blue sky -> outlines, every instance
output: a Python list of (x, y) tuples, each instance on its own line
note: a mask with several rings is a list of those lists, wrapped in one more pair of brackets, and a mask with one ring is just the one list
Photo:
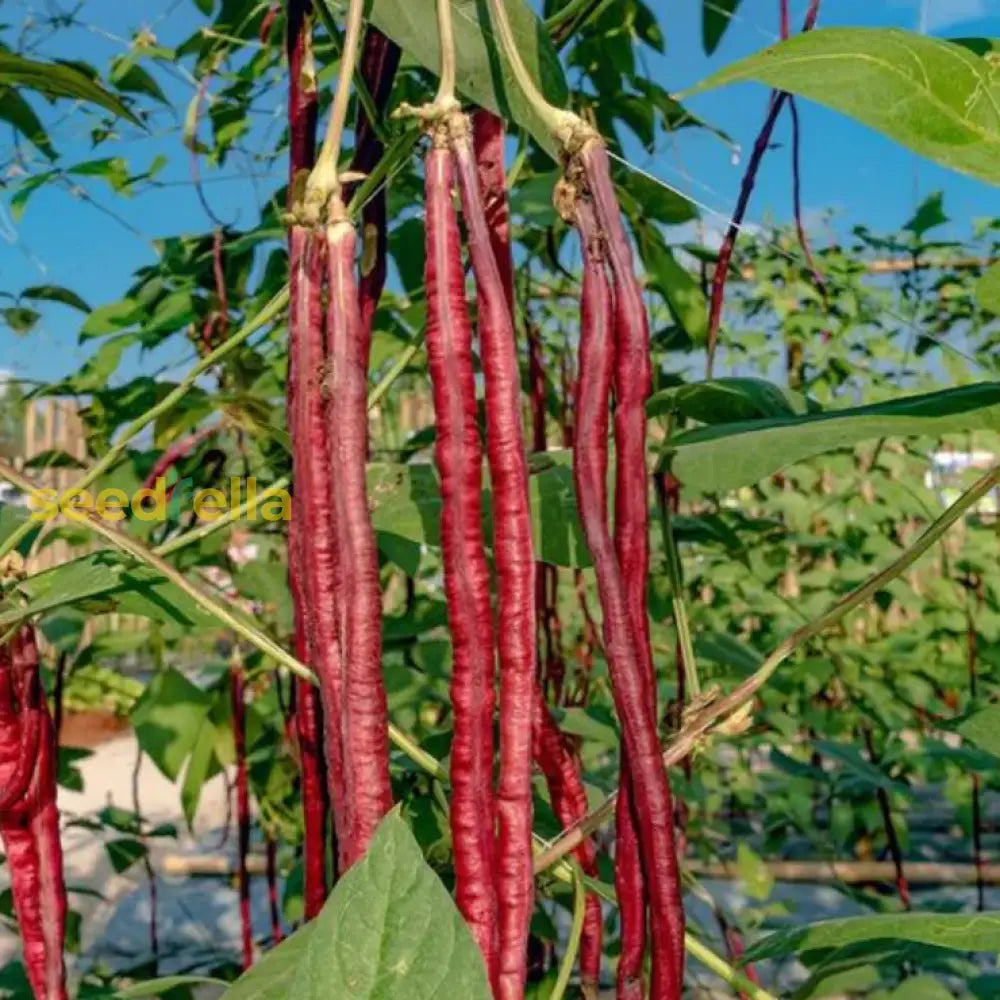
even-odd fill
[[(136, 267), (155, 258), (150, 241), (159, 236), (204, 230), (210, 226), (190, 184), (189, 158), (181, 146), (179, 125), (194, 91), (181, 73), (154, 72), (176, 107), (158, 112), (151, 137), (125, 128), (119, 141), (90, 152), (84, 117), (70, 117), (52, 131), (54, 141), (68, 161), (115, 155), (125, 157), (136, 172), (161, 152), (171, 160), (162, 177), (171, 185), (129, 201), (92, 186), (96, 200), (115, 217), (57, 187), (35, 194), (19, 224), (11, 220), (7, 197), (0, 191), (0, 290), (16, 291), (30, 284), (52, 283), (70, 287), (94, 305), (120, 297)], [(967, 235), (973, 218), (1000, 215), (1000, 192), (925, 162), (849, 120), (814, 105), (802, 103), (804, 199), (808, 218), (817, 221), (824, 209), (834, 209), (837, 230), (862, 221), (877, 229), (901, 226), (921, 198), (940, 188), (953, 223), (945, 236)], [(666, 55), (648, 59), (649, 74), (672, 91), (682, 90), (720, 66), (777, 40), (777, 0), (745, 0), (714, 58), (706, 59), (701, 49), (700, 0), (648, 0), (661, 14), (667, 37)], [(136, 30), (147, 26), (165, 45), (177, 45), (202, 23), (193, 0), (124, 3), (120, 0), (88, 0), (80, 16), (89, 27), (67, 31), (43, 48), (47, 55), (82, 58), (103, 68), (114, 55), (125, 51)], [(704, 203), (706, 227), (718, 230), (732, 208), (744, 166), (722, 142), (701, 131), (688, 129), (666, 138), (654, 155), (628, 150), (636, 164)], [(1000, 35), (1000, 14), (987, 12), (988, 0), (825, 0), (821, 24), (898, 26), (943, 35)], [(23, 378), (48, 379), (77, 369), (89, 350), (76, 344), (81, 315), (63, 307), (46, 308), (44, 326), (24, 339), (0, 329), (0, 366)], [(247, 225), (255, 219), (261, 199), (282, 181), (283, 163), (268, 167), (235, 160), (216, 173), (204, 168), (213, 209), (224, 219)], [(749, 83), (702, 95), (690, 102), (692, 110), (725, 130), (744, 149), (750, 148), (766, 108), (767, 91)], [(768, 154), (748, 216), (750, 222), (788, 221), (791, 211), (789, 156), (786, 145)], [(45, 8), (43, 0), (0, 0), (5, 23), (18, 24), (36, 8)], [(283, 94), (275, 87), (271, 105), (256, 109), (259, 128), (279, 130)], [(183, 347), (176, 345), (177, 356), (144, 360), (146, 371), (184, 361)], [(792, 0), (796, 23), (801, 21), (806, 0)], [(787, 142), (787, 123), (776, 132), (776, 142)], [(133, 373), (140, 362), (134, 358), (122, 374)]]

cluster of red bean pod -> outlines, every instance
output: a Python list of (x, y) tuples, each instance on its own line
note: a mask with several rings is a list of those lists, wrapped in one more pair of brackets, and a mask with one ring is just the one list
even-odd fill
[(56, 799), (57, 746), (52, 718), (41, 683), (38, 650), (33, 627), (25, 624), (0, 650), (0, 832), (10, 877), (15, 911), (21, 934), (24, 966), (35, 1000), (63, 1000), (67, 997), (63, 954), (66, 925), (67, 901)]

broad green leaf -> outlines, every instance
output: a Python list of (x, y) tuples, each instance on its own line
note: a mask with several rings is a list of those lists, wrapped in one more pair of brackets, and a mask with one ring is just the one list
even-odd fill
[(139, 745), (169, 780), (176, 782), (184, 762), (193, 750), (203, 723), (211, 707), (211, 696), (172, 667), (157, 672), (132, 712), (131, 717)]
[(908, 978), (887, 996), (885, 1000), (954, 1000), (954, 994), (940, 981), (928, 975), (921, 975)]
[(980, 749), (1000, 758), (1000, 705), (993, 705), (978, 712), (967, 719), (959, 726), (958, 731), (965, 739)]
[(25, 137), (50, 160), (54, 160), (57, 155), (43, 126), (31, 106), (15, 88), (4, 86), (0, 88), (0, 120), (6, 121)]
[[(452, 0), (457, 66), (458, 90), (467, 101), (498, 113), (524, 127), (554, 157), (558, 152), (555, 141), (542, 121), (530, 107), (514, 79), (494, 33), (486, 4), (477, 0)], [(427, 28), (435, 23), (435, 0), (373, 0), (368, 15), (372, 23), (390, 37), (411, 57), (435, 74), (440, 71), (440, 55), (438, 32)], [(529, 71), (549, 101), (559, 107), (565, 106), (569, 95), (560, 61), (545, 29), (525, 0), (504, 0), (518, 49)]]
[(116, 997), (120, 1000), (144, 1000), (151, 997), (158, 997), (173, 990), (189, 986), (212, 986), (223, 987), (227, 985), (225, 981), (206, 976), (190, 975), (173, 975), (145, 981), (117, 990)]
[[(299, 995), (292, 992), (293, 983), (299, 967), (304, 960), (317, 927), (317, 920), (304, 925), (279, 945), (265, 953), (255, 965), (226, 990), (221, 1000), (284, 1000), (299, 999)], [(339, 890), (339, 884), (334, 890), (334, 896)]]
[(25, 288), (20, 297), (38, 301), (49, 301), (61, 303), (86, 313), (91, 313), (91, 307), (84, 299), (70, 289), (55, 285), (42, 285)]
[(68, 64), (35, 61), (8, 51), (0, 51), (0, 84), (35, 90), (49, 97), (81, 100), (101, 107), (136, 124), (140, 124), (138, 119), (121, 100), (78, 69)]
[[(5, 542), (8, 536), (20, 529), (24, 522), (28, 520), (30, 513), (25, 507), (8, 503), (0, 502), (0, 543)], [(42, 529), (40, 524), (22, 540), (17, 549), (19, 555), (26, 556), (30, 550), (38, 533)]]
[(751, 80), (816, 101), (866, 124), (916, 152), (953, 169), (995, 184), (1000, 183), (1000, 90), (991, 64), (962, 45), (902, 30), (878, 28), (828, 28), (798, 35), (726, 67), (695, 87), (692, 94), (734, 82)]
[[(410, 554), (398, 548), (404, 542), (440, 548), (440, 516), (441, 500), (438, 480), (434, 467), (428, 464), (391, 465), (379, 463), (369, 467), (369, 494), (372, 499), (372, 518), (382, 551), (394, 561), (411, 558)], [(578, 520), (571, 469), (547, 454), (547, 467), (532, 474), (529, 480), (532, 521), (537, 559), (553, 565), (568, 567), (590, 566), (590, 558)], [(491, 495), (484, 471), (483, 509), (484, 533), (488, 546), (492, 538)]]
[(695, 344), (705, 343), (707, 336), (709, 307), (704, 295), (694, 276), (679, 264), (658, 230), (649, 225), (641, 225), (636, 228), (640, 251), (647, 270), (650, 286), (660, 293), (678, 324)]
[(1000, 263), (991, 265), (977, 280), (974, 289), (975, 297), (980, 307), (996, 315), (1000, 315)]
[(677, 436), (663, 458), (687, 489), (704, 492), (723, 492), (754, 483), (786, 467), (824, 453), (882, 437), (929, 436), (980, 429), (1000, 430), (1000, 383), (983, 383), (843, 410), (703, 427)]
[(759, 378), (743, 377), (725, 377), (717, 379), (671, 387), (653, 395), (647, 403), (647, 414), (651, 417), (664, 415), (670, 412), (707, 424), (722, 424), (778, 417), (789, 417), (817, 410), (818, 406), (797, 392)]
[(66, 606), (101, 599), (109, 605), (108, 609), (148, 617), (156, 621), (171, 622), (190, 628), (212, 626), (215, 620), (199, 608), (188, 595), (154, 571), (144, 566), (133, 566), (123, 561), (117, 552), (101, 550), (56, 566), (27, 579), (18, 588), (28, 599), (28, 603), (6, 611), (0, 605), (0, 628), (7, 627), (15, 621)]
[(771, 934), (748, 949), (745, 957), (748, 962), (837, 948), (875, 940), (910, 941), (958, 951), (1000, 953), (1000, 912), (986, 912), (977, 914), (933, 913), (888, 914), (839, 919), (788, 928)]
[(395, 812), (384, 818), (364, 858), (341, 878), (320, 915), (263, 959), (224, 994), (224, 1000), (327, 1000), (332, 997), (359, 1000), (436, 1000), (440, 997), (488, 1000), (491, 995), (482, 959), (465, 923), (440, 880), (426, 862), (408, 826)]
[(702, 27), (703, 45), (707, 54), (711, 54), (715, 51), (728, 28), (740, 5), (743, 0), (703, 0), (702, 7)]
[(101, 336), (127, 328), (138, 322), (142, 315), (142, 307), (135, 301), (131, 299), (122, 300), (102, 306), (92, 311), (84, 322), (80, 334), (81, 339)]

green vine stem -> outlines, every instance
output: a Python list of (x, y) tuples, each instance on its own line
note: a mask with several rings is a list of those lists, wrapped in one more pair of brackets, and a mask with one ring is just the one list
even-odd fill
[[(355, 66), (353, 74), (353, 85), (358, 99), (377, 137), (384, 142), (389, 138), (382, 125), (381, 118), (370, 90), (360, 70)], [(343, 59), (344, 39), (328, 7), (327, 0), (319, 0), (313, 6), (316, 14), (327, 32), (334, 47), (339, 49), (339, 57)]]
[(171, 555), (209, 537), (225, 527), (242, 519), (253, 505), (259, 505), (279, 495), (289, 487), (291, 481), (286, 476), (275, 482), (272, 486), (252, 500), (247, 500), (238, 508), (228, 511), (224, 516), (193, 529), (163, 543), (152, 550), (159, 557)]
[(365, 0), (350, 0), (337, 83), (329, 125), (315, 166), (308, 180), (306, 195), (307, 207), (320, 211), (330, 203), (335, 214), (339, 213), (342, 218), (343, 206), (340, 200), (342, 179), (339, 173), (339, 161), (349, 106), (351, 89), (361, 38), (361, 31)]
[(573, 885), (573, 912), (570, 933), (554, 986), (550, 995), (550, 1000), (563, 1000), (578, 956), (585, 915), (586, 891), (582, 872), (576, 862), (570, 862)]
[[(672, 766), (691, 754), (711, 730), (737, 732), (748, 723), (753, 699), (779, 668), (796, 650), (821, 634), (900, 575), (942, 538), (944, 534), (1000, 482), (1000, 465), (978, 480), (907, 549), (892, 563), (835, 603), (823, 614), (793, 632), (777, 646), (759, 669), (731, 692), (692, 714), (686, 721), (683, 729), (667, 748), (663, 756), (664, 766)], [(536, 874), (561, 860), (614, 816), (617, 791), (585, 818), (566, 831), (546, 849), (535, 855)]]
[(722, 980), (735, 991), (751, 1000), (778, 1000), (775, 996), (759, 986), (735, 969), (698, 939), (689, 934), (685, 934), (685, 946), (688, 953)]
[(666, 564), (668, 579), (671, 589), (671, 602), (683, 664), (685, 680), (689, 699), (696, 699), (701, 693), (700, 679), (695, 656), (689, 619), (684, 593), (683, 571), (672, 523), (672, 516), (668, 499), (661, 496), (660, 505), (661, 525), (666, 558)]

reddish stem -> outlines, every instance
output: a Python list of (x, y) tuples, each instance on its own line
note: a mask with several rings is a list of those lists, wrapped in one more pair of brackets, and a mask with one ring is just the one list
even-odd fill
[[(776, 91), (771, 94), (768, 113), (757, 137), (742, 181), (736, 208), (721, 247), (712, 282), (707, 348), (707, 374), (709, 378), (712, 373), (726, 286), (736, 241), (742, 226), (763, 158), (769, 147), (774, 128), (783, 106), (790, 96), (787, 92)], [(818, 17), (821, 0), (811, 0), (803, 26), (803, 32), (812, 30)]]
[(163, 478), (169, 470), (191, 454), (205, 441), (221, 431), (221, 425), (215, 424), (210, 426), (203, 427), (173, 444), (163, 452), (145, 478), (142, 484), (142, 489), (152, 489), (159, 479)]
[(284, 931), (282, 925), (277, 872), (277, 842), (269, 836), (266, 843), (266, 872), (269, 906), (272, 928), (272, 944), (279, 944), (284, 938)]
[[(563, 827), (570, 827), (586, 816), (589, 806), (578, 757), (553, 718), (540, 687), (536, 692), (535, 727), (533, 740), (534, 756), (546, 780), (553, 809)], [(585, 997), (596, 997), (602, 957), (603, 918), (600, 901), (596, 893), (587, 893), (579, 956), (582, 991)], [(574, 852), (584, 874), (593, 877), (598, 877), (596, 846), (591, 838), (584, 841)]]
[(247, 861), (250, 847), (251, 822), (246, 747), (245, 684), (242, 669), (233, 666), (230, 677), (231, 698), (236, 767), (237, 821), (238, 835), (238, 871), (237, 875), (241, 929), (242, 966), (245, 971), (253, 964), (253, 937), (251, 911), (249, 870)]

